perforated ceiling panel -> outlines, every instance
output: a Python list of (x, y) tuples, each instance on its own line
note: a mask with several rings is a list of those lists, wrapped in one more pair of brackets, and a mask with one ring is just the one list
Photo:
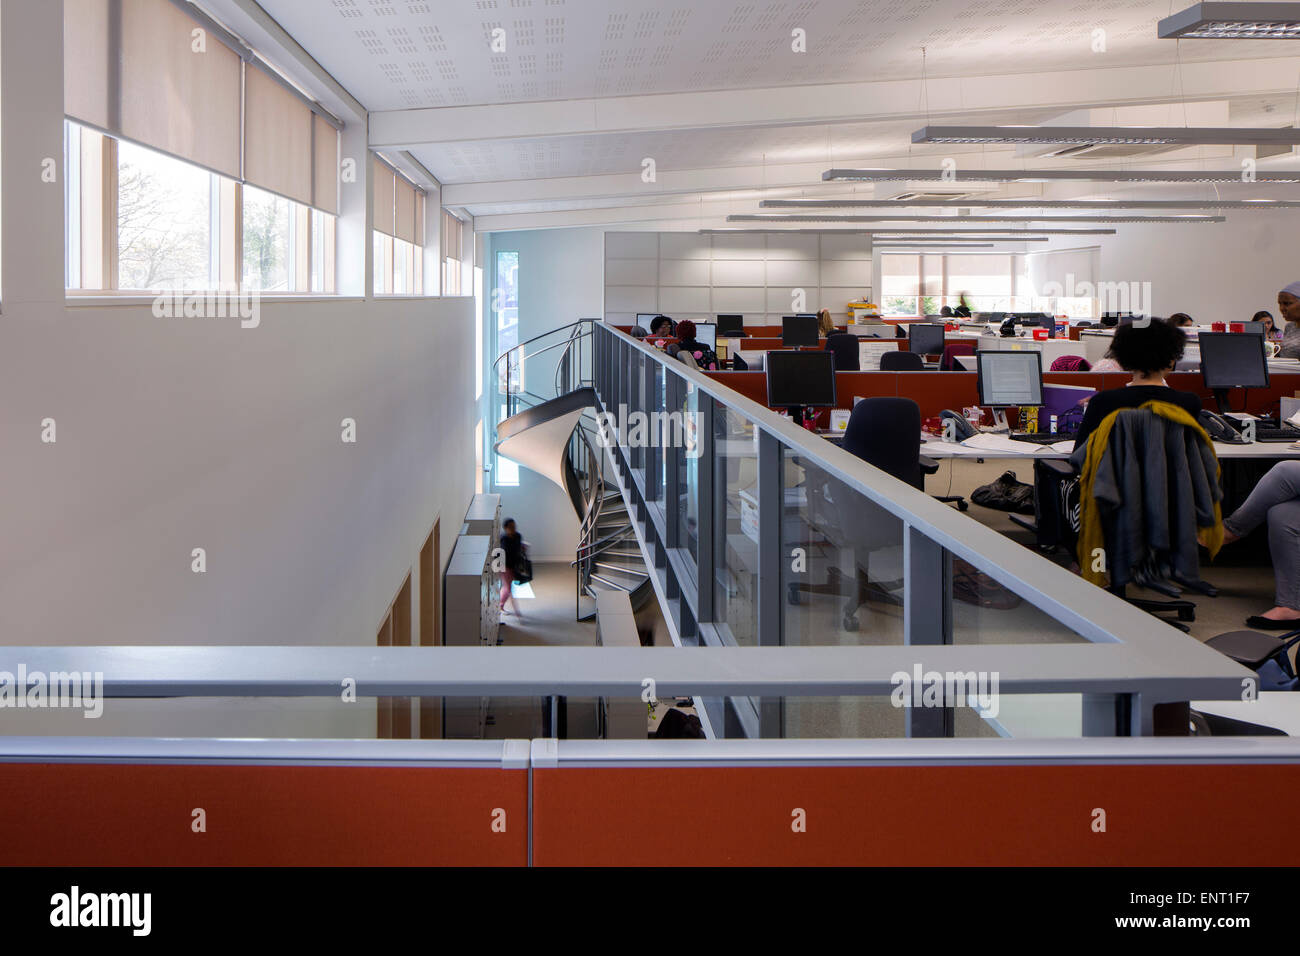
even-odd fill
[[(1174, 62), (1175, 43), (1156, 39), (1155, 21), (1171, 12), (1168, 0), (984, 0), (695, 0), (261, 0), (261, 5), (370, 110), (376, 110), (836, 82), (920, 76), (924, 46), (929, 76), (958, 76)], [(1281, 55), (1276, 42), (1227, 40), (1182, 42), (1181, 61)], [(792, 52), (792, 30), (806, 31), (807, 53)], [(1105, 52), (1096, 52), (1097, 30), (1104, 31)]]

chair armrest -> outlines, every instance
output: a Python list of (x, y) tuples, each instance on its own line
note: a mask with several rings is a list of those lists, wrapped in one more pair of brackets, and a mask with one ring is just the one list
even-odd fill
[(935, 460), (924, 455), (920, 455), (918, 460), (920, 468), (923, 475), (932, 475), (936, 474), (939, 468), (939, 463)]

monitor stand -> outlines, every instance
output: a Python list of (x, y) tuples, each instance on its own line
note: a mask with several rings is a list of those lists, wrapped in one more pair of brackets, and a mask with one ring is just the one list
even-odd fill
[(1007, 419), (1005, 407), (996, 407), (991, 409), (993, 416), (993, 421), (992, 432), (999, 434), (1006, 434), (1010, 432), (1010, 427)]
[(1220, 415), (1226, 415), (1231, 411), (1229, 399), (1229, 390), (1225, 388), (1217, 388), (1212, 390), (1213, 395), (1217, 404)]

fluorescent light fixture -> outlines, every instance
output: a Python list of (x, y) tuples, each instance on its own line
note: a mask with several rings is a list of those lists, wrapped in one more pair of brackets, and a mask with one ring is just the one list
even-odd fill
[(1137, 209), (1168, 210), (1195, 209), (1234, 209), (1261, 210), (1295, 208), (1300, 206), (1300, 201), (1264, 199), (1226, 200), (1046, 200), (1030, 198), (1022, 199), (976, 199), (952, 198), (939, 200), (851, 199), (775, 199), (763, 200), (758, 204), (761, 208), (805, 209), (844, 208), (891, 208), (958, 207), (1004, 209), (1069, 209), (1092, 210)]
[(1020, 223), (1043, 222), (1087, 223), (1218, 223), (1225, 221), (1225, 217), (1189, 214), (1176, 216), (1105, 216), (1031, 215), (949, 216), (871, 215), (793, 214), (732, 214), (727, 217), (726, 222), (826, 222), (871, 223), (903, 222), (960, 224), (965, 223)]
[(1054, 169), (1050, 170), (966, 169), (945, 170), (939, 169), (862, 168), (858, 169), (829, 169), (822, 174), (823, 181), (900, 182), (984, 182), (999, 183), (1072, 181), (1118, 183), (1202, 183), (1219, 184), (1242, 183), (1269, 183), (1292, 184), (1300, 183), (1300, 172), (1257, 172), (1248, 180), (1243, 170), (1156, 170)]
[(913, 228), (848, 229), (838, 228), (809, 229), (803, 228), (752, 228), (733, 227), (729, 228), (711, 228), (696, 230), (700, 235), (723, 234), (783, 234), (872, 236), (894, 238), (916, 236), (985, 239), (1000, 241), (1046, 241), (1049, 235), (1115, 235), (1117, 230), (1110, 228), (1035, 228), (1031, 230), (993, 229), (981, 229), (963, 230), (919, 227)]
[(926, 126), (914, 132), (911, 139), (914, 144), (1008, 144), (1117, 145), (1282, 145), (1287, 146), (1300, 144), (1300, 128), (1234, 128), (1015, 126)]
[(1300, 4), (1289, 2), (1211, 2), (1198, 4), (1159, 21), (1157, 29), (1158, 38), (1249, 39), (1300, 39)]
[(881, 241), (873, 240), (871, 244), (873, 248), (891, 249), (932, 248), (966, 249), (981, 248), (991, 248), (995, 247), (995, 242), (974, 242), (955, 240), (917, 240), (913, 241), (895, 240), (887, 240)]

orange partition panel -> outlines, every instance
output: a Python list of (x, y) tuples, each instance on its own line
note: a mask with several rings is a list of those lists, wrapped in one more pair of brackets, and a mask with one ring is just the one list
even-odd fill
[[(430, 767), (0, 763), (0, 843), (6, 865), (124, 866), (147, 865), (522, 865), (527, 862), (528, 782), (526, 770)], [(202, 809), (206, 832), (194, 832), (195, 809)]]
[[(1260, 808), (1281, 805), (1300, 785), (1300, 767), (1293, 765), (951, 766), (906, 767), (572, 768), (534, 770), (534, 862), (539, 865), (678, 865), (1091, 866), (1290, 865), (1300, 864), (1300, 852), (1289, 839), (1266, 839), (1259, 827)], [(687, 795), (685, 799), (657, 800), (655, 794)]]

